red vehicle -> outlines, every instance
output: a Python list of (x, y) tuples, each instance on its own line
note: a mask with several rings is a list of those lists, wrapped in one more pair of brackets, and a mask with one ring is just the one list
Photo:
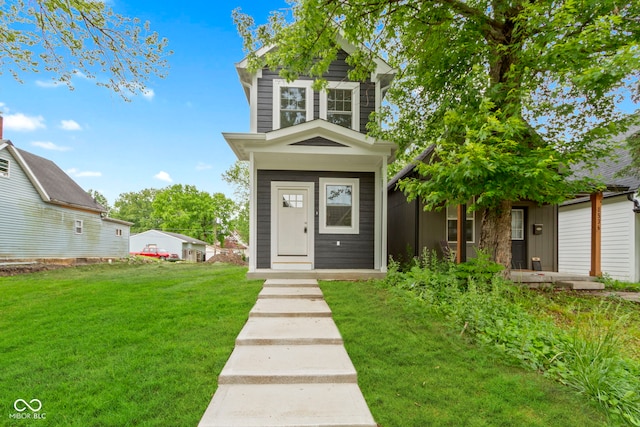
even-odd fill
[(140, 252), (130, 252), (130, 255), (138, 255), (143, 256), (152, 257), (164, 260), (175, 260), (179, 259), (178, 254), (172, 254), (162, 249), (158, 249), (157, 245), (148, 245)]

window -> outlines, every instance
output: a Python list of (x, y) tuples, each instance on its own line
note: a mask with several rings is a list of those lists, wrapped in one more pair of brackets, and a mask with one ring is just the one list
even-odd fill
[(83, 232), (83, 221), (81, 220), (75, 220), (75, 233), (78, 234), (82, 234)]
[(282, 197), (283, 198), (282, 203), (283, 203), (282, 207), (287, 208), (303, 208), (303, 197), (305, 197), (301, 194), (283, 194)]
[(320, 178), (320, 210), (319, 215), (320, 219), (319, 230), (321, 234), (359, 234), (359, 179), (331, 178)]
[(284, 80), (274, 80), (273, 85), (273, 130), (293, 126), (313, 119), (313, 98), (312, 81), (308, 80), (300, 80), (288, 83)]
[(0, 159), (0, 177), (9, 177), (10, 168), (9, 164), (9, 160), (5, 159)]
[(115, 232), (116, 232), (116, 236), (118, 237), (122, 237), (122, 229), (116, 229)]
[(512, 240), (524, 240), (524, 209), (512, 209), (511, 216), (511, 226)]
[(359, 131), (359, 83), (355, 82), (328, 82), (328, 88), (321, 93), (320, 102), (320, 117), (328, 121), (354, 130)]
[[(457, 206), (447, 206), (446, 212), (447, 214), (447, 242), (457, 242)], [(475, 223), (474, 212), (467, 211), (466, 224), (466, 241), (469, 243), (473, 243), (475, 234)]]

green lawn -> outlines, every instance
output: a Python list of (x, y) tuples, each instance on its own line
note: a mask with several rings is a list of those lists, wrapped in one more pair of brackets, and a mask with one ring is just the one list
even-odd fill
[[(93, 426), (147, 425), (152, 426), (195, 426), (217, 387), (217, 377), (229, 356), (236, 338), (244, 323), (261, 287), (261, 282), (246, 281), (244, 268), (186, 264), (155, 263), (143, 265), (100, 265), (11, 277), (0, 277), (0, 425)], [(46, 414), (46, 421), (10, 420), (15, 399), (39, 399), (42, 403), (41, 414)]]
[[(213, 265), (156, 263), (141, 265), (100, 265), (0, 278), (0, 425), (59, 426), (195, 426), (214, 393), (218, 378), (261, 287), (261, 281), (246, 281), (244, 268)], [(606, 424), (602, 415), (573, 392), (536, 374), (524, 371), (502, 361), (493, 350), (473, 346), (417, 305), (369, 282), (326, 282), (320, 283), (359, 375), (359, 383), (375, 417), (382, 427), (409, 426), (516, 426), (585, 426)], [(39, 399), (47, 421), (11, 420), (15, 399)]]
[(493, 349), (470, 345), (440, 319), (426, 313), (423, 305), (413, 302), (407, 297), (395, 296), (391, 291), (366, 282), (322, 282), (321, 286), (352, 360), (358, 372), (359, 384), (377, 422), (383, 427), (412, 426), (606, 426), (604, 415), (571, 390), (540, 375), (506, 363)]

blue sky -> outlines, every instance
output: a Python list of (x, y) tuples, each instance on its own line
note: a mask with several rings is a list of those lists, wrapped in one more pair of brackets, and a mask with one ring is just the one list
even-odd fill
[(257, 24), (266, 22), (269, 12), (287, 7), (285, 0), (230, 0), (170, 2), (146, 0), (110, 0), (109, 5), (118, 13), (150, 21), (152, 29), (169, 39), (169, 48), (175, 52), (169, 59), (170, 68), (167, 79), (156, 79), (149, 82), (150, 97), (137, 96), (130, 102), (126, 102), (110, 90), (96, 86), (93, 81), (75, 78), (73, 92), (63, 86), (52, 86), (50, 76), (43, 73), (21, 75), (23, 83), (18, 83), (8, 74), (0, 74), (0, 109), (4, 117), (4, 138), (9, 139), (19, 148), (52, 160), (86, 190), (91, 189), (101, 191), (112, 205), (120, 194), (150, 188), (163, 188), (172, 184), (191, 184), (203, 191), (224, 193), (231, 198), (234, 192), (221, 178), (221, 174), (237, 159), (222, 137), (221, 132), (247, 132), (249, 128), (249, 108), (234, 67), (243, 57), (242, 42), (231, 19), (232, 10), (238, 7), (255, 18)]

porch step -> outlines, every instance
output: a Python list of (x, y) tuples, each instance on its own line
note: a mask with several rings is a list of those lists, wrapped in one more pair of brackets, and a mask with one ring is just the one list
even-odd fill
[(314, 299), (306, 298), (259, 298), (250, 312), (248, 317), (331, 317), (331, 310), (322, 297)]
[(564, 280), (556, 283), (561, 286), (565, 286), (573, 290), (603, 290), (606, 286), (601, 282), (578, 280)]
[(304, 278), (294, 279), (272, 278), (265, 281), (263, 287), (286, 287), (290, 286), (295, 287), (317, 287), (319, 282), (315, 279)]
[(288, 384), (311, 383), (355, 383), (357, 379), (356, 371), (343, 345), (262, 345), (260, 346), (237, 346), (234, 350), (219, 377), (218, 384)]
[(236, 340), (236, 345), (298, 345), (321, 344), (343, 344), (341, 336), (332, 318), (328, 317), (250, 317)]
[(324, 426), (377, 427), (357, 384), (353, 383), (328, 383), (319, 384), (220, 384), (210, 404), (200, 422), (198, 427), (228, 426), (259, 427), (310, 426)]
[(263, 299), (272, 298), (324, 298), (321, 290), (318, 286), (312, 287), (304, 287), (284, 286), (278, 287), (275, 286), (271, 287), (266, 287), (262, 289), (257, 298), (265, 298)]

